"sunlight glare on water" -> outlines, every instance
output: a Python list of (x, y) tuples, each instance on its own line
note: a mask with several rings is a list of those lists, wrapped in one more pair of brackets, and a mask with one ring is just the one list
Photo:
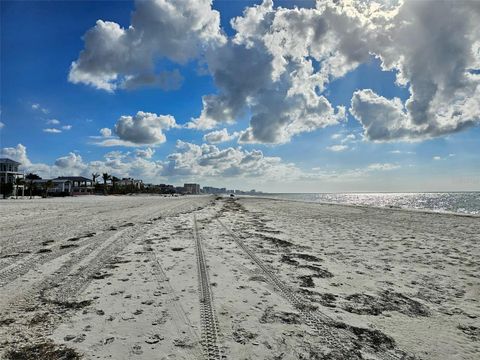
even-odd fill
[(480, 192), (450, 192), (448, 193), (298, 193), (270, 194), (270, 196), (277, 198), (296, 200), (312, 202), (357, 205), (408, 209), (423, 210), (438, 212), (450, 212), (462, 214), (480, 215)]

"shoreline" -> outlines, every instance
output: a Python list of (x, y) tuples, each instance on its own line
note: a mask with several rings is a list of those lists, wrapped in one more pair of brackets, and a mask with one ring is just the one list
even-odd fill
[(460, 213), (448, 211), (439, 211), (424, 209), (403, 208), (394, 206), (388, 207), (376, 206), (372, 205), (350, 204), (335, 203), (331, 202), (317, 201), (313, 201), (294, 199), (284, 199), (280, 198), (263, 196), (253, 195), (240, 195), (237, 197), (250, 197), (255, 198), (272, 200), (297, 202), (318, 204), (325, 205), (344, 206), (349, 207), (368, 208), (385, 210), (400, 211), (416, 212), (430, 214), (438, 214), (460, 216), (478, 218), (480, 218), (480, 214), (476, 214)]
[[(440, 211), (425, 209), (406, 208), (390, 205), (392, 206), (381, 206), (358, 204), (351, 204), (320, 201), (313, 201), (297, 199), (292, 199), (269, 196), (255, 195), (234, 195), (238, 198), (254, 198), (278, 201), (309, 203), (324, 205), (343, 206), (349, 207), (368, 208), (384, 210), (403, 211), (431, 214), (451, 215), (465, 217), (480, 218), (480, 214), (461, 213), (452, 211)], [(216, 197), (218, 196), (228, 198), (229, 194), (202, 194), (194, 195), (172, 196), (164, 194), (153, 194), (143, 193), (141, 194), (111, 195), (82, 195), (62, 197), (51, 197), (47, 198), (37, 197), (30, 200), (27, 195), (23, 198), (18, 198), (0, 199), (6, 201), (31, 200), (71, 199), (76, 198), (82, 198), (85, 196), (90, 196), (98, 198), (114, 197), (147, 197), (174, 198), (197, 197), (205, 196), (208, 197)], [(470, 192), (458, 192), (461, 193), (480, 193), (477, 191), (472, 191)], [(302, 193), (291, 193), (294, 194), (304, 194)], [(388, 192), (384, 194), (389, 194), (392, 192)], [(435, 194), (439, 192), (431, 192)]]

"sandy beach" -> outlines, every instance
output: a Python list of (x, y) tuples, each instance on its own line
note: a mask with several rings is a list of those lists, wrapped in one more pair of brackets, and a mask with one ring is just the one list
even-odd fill
[(189, 196), (174, 198), (155, 196), (84, 196), (86, 197), (3, 201), (0, 205), (0, 359), (13, 359), (316, 359), (478, 359), (480, 352), (480, 217), (475, 217), (388, 209), (318, 204), (248, 197), (238, 198), (217, 198), (213, 196)]

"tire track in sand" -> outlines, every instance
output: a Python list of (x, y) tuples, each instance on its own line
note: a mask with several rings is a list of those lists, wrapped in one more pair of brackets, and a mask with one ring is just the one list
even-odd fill
[[(234, 241), (248, 256), (263, 272), (266, 276), (270, 284), (274, 286), (286, 300), (288, 300), (294, 308), (298, 310), (305, 323), (320, 334), (324, 341), (333, 349), (340, 349), (345, 358), (350, 358), (355, 347), (354, 340), (357, 338), (352, 334), (338, 327), (338, 322), (326, 315), (318, 311), (313, 311), (307, 303), (300, 297), (287, 285), (273, 273), (271, 269), (257, 257), (251, 249), (230, 229), (219, 219), (215, 218), (221, 226)], [(381, 354), (386, 360), (395, 359), (403, 359), (404, 356), (391, 351)], [(337, 335), (342, 335), (344, 339), (339, 339)], [(370, 347), (365, 346), (374, 352)], [(335, 334), (331, 329), (335, 329)], [(380, 354), (374, 354), (378, 357)]]
[(218, 337), (219, 333), (218, 324), (215, 313), (211, 289), (206, 261), (201, 240), (198, 234), (198, 228), (195, 213), (193, 218), (194, 226), (193, 233), (194, 235), (196, 255), (197, 259), (198, 277), (200, 301), (200, 310), (202, 333), (202, 343), (204, 351), (204, 357), (208, 360), (219, 360), (223, 358), (218, 345)]

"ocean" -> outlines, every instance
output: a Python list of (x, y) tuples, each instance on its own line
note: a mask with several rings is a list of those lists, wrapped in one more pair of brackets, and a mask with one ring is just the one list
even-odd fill
[(422, 210), (437, 212), (480, 215), (480, 192), (425, 192), (423, 193), (292, 193), (270, 194), (263, 194), (267, 197), (312, 202), (367, 206)]

